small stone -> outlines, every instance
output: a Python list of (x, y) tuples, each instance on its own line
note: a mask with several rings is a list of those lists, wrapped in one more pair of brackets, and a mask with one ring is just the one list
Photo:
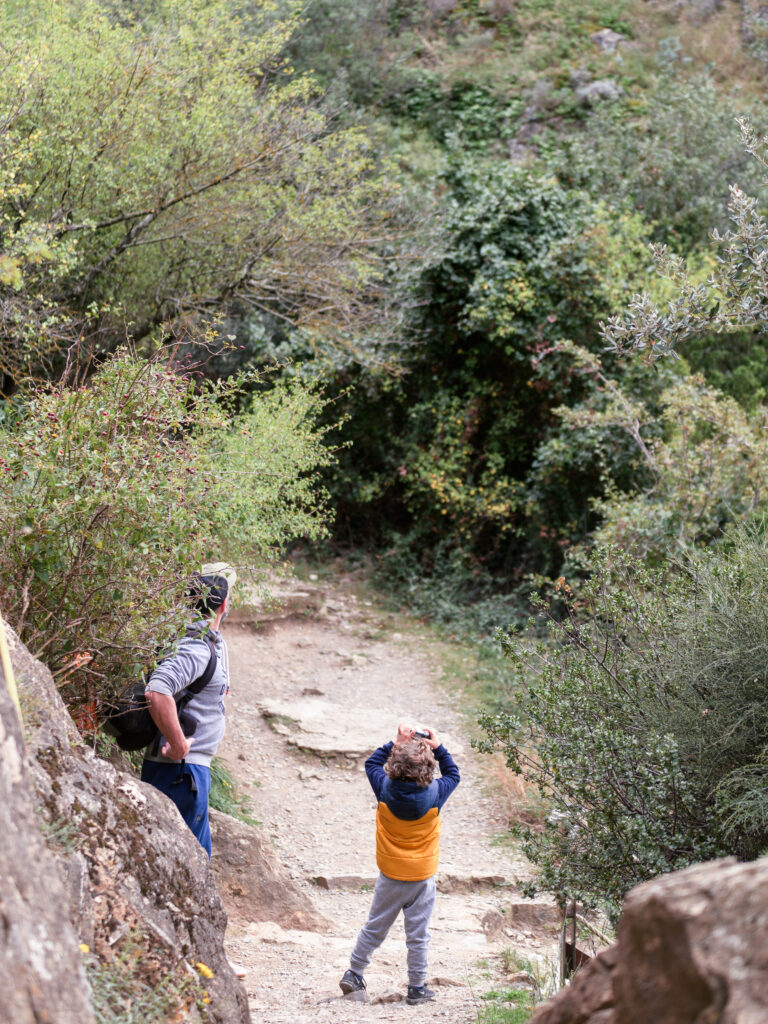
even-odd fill
[(521, 971), (513, 974), (505, 980), (511, 985), (524, 985), (532, 988), (536, 988), (536, 981), (527, 971)]
[(342, 998), (343, 1000), (361, 1003), (369, 1003), (370, 1001), (368, 994), (363, 988), (343, 995)]
[(371, 1005), (401, 1002), (405, 997), (403, 993), (394, 989), (389, 989), (382, 994), (377, 996), (371, 1000)]

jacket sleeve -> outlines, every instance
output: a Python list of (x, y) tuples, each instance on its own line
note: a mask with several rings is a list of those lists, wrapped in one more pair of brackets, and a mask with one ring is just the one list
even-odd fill
[(210, 656), (210, 650), (204, 640), (185, 638), (180, 641), (175, 653), (161, 662), (152, 673), (146, 687), (151, 692), (175, 696), (200, 677), (207, 667)]
[(377, 800), (381, 800), (382, 787), (386, 778), (386, 774), (383, 767), (389, 757), (394, 743), (391, 741), (376, 749), (365, 763), (365, 770), (368, 778)]
[(434, 751), (441, 774), (438, 784), (438, 800), (436, 805), (439, 810), (460, 782), (460, 774), (458, 768), (444, 745), (440, 744)]

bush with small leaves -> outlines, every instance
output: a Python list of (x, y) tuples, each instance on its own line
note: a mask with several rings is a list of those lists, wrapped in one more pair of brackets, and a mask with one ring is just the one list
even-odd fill
[(149, 362), (123, 352), (105, 362), (86, 385), (71, 388), (61, 385), (32, 393), (17, 415), (0, 430), (0, 608), (30, 649), (50, 667), (70, 705), (81, 707), (81, 723), (87, 727), (99, 704), (140, 670), (181, 631), (188, 613), (183, 599), (188, 577), (201, 563), (222, 558), (262, 572), (294, 537), (320, 537), (326, 524), (326, 499), (316, 473), (332, 459), (316, 421), (325, 402), (316, 386), (286, 380), (256, 395), (239, 415), (229, 411), (244, 382), (233, 380), (211, 384), (158, 359)]
[(504, 749), (509, 766), (533, 780), (550, 803), (550, 814), (540, 830), (528, 830), (524, 849), (540, 869), (539, 886), (560, 896), (570, 895), (604, 907), (615, 918), (626, 890), (645, 879), (728, 853), (751, 859), (768, 848), (768, 801), (765, 795), (768, 748), (768, 709), (764, 697), (768, 680), (768, 603), (763, 598), (768, 562), (768, 546), (761, 532), (741, 529), (731, 536), (729, 546), (651, 571), (642, 560), (616, 548), (603, 548), (593, 557), (591, 578), (575, 595), (566, 581), (560, 578), (550, 599), (540, 604), (540, 615), (548, 625), (547, 638), (532, 642), (508, 634), (502, 638), (518, 684), (512, 708), (483, 718), (483, 749)]

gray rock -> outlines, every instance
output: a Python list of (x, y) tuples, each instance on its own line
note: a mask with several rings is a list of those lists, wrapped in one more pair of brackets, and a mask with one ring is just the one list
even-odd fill
[(725, 1024), (768, 1021), (768, 857), (753, 863), (741, 864), (732, 859), (709, 863), (651, 880), (628, 893), (617, 931), (619, 956), (612, 978), (617, 1018), (630, 1024), (652, 1019), (656, 1024), (676, 1024), (685, 1020), (716, 1020)]
[(535, 1011), (528, 1024), (684, 1024), (714, 1022), (721, 1024), (755, 1024), (768, 1020), (768, 857), (746, 865), (731, 859), (708, 863), (656, 878), (633, 889), (627, 896), (617, 930), (617, 943), (595, 958), (576, 974), (569, 986)]
[(270, 578), (262, 588), (238, 585), (238, 604), (232, 611), (228, 620), (230, 624), (238, 623), (260, 625), (285, 619), (319, 613), (325, 596), (318, 586), (288, 578)]
[(608, 28), (604, 28), (594, 33), (589, 37), (603, 53), (613, 53), (627, 39), (622, 34)]
[(353, 991), (342, 996), (343, 1001), (362, 1003), (369, 1003), (370, 999), (366, 990), (362, 989)]
[[(48, 671), (11, 635), (11, 654), (27, 714), (24, 719), (31, 762), (27, 789), (40, 808), (60, 867), (59, 879), (67, 878), (68, 891), (41, 876), (37, 859), (28, 850), (20, 864), (34, 863), (36, 871), (27, 873), (61, 927), (57, 933), (70, 952), (57, 960), (57, 969), (47, 968), (56, 981), (57, 997), (76, 998), (80, 974), (72, 959), (78, 940), (86, 941), (103, 963), (110, 963), (121, 937), (129, 932), (135, 937), (138, 958), (160, 945), (169, 965), (182, 960), (190, 966), (202, 961), (215, 975), (205, 983), (212, 1000), (206, 1011), (212, 1024), (245, 1024), (250, 1021), (246, 993), (227, 962), (223, 946), (227, 918), (206, 856), (171, 802), (156, 790), (100, 758), (82, 744)], [(68, 1024), (90, 1024), (89, 1011), (49, 1019)], [(58, 978), (61, 964), (72, 974), (64, 983)], [(28, 1020), (20, 1013), (7, 1018), (19, 1024)], [(76, 938), (70, 920), (80, 932)], [(33, 1020), (49, 1020), (41, 1015)]]
[[(89, 990), (78, 948), (78, 940), (69, 918), (70, 896), (54, 858), (42, 838), (37, 814), (31, 762), (25, 751), (21, 727), (3, 677), (0, 672), (0, 872), (0, 966), (4, 979), (0, 1019), (16, 1024), (93, 1024)], [(34, 708), (26, 707), (29, 717), (36, 713)]]
[(580, 88), (592, 81), (592, 76), (585, 68), (573, 69), (569, 76), (569, 83), (572, 89), (576, 89)]
[(562, 912), (552, 899), (544, 896), (537, 896), (531, 899), (522, 898), (506, 905), (503, 910), (505, 927), (531, 931), (542, 930), (556, 930), (560, 928), (562, 920)]
[(264, 838), (258, 828), (246, 824), (228, 815), (211, 810), (211, 826), (214, 855), (212, 862), (213, 871), (221, 891), (243, 916), (253, 922), (273, 921), (284, 927), (308, 931), (327, 931), (330, 923), (315, 910), (311, 902), (288, 876), (278, 859), (271, 843)]
[(613, 79), (599, 79), (579, 87), (575, 89), (576, 96), (582, 105), (588, 107), (603, 101), (614, 102), (622, 96), (622, 90), (619, 84)]
[[(600, 954), (574, 975), (569, 985), (554, 997), (536, 1008), (527, 1024), (629, 1024), (623, 1018), (617, 1019), (614, 1012), (612, 976), (618, 954), (618, 947), (614, 946)], [(655, 1019), (649, 1016), (641, 1018), (646, 1023)]]
[(516, 139), (512, 139), (507, 142), (508, 158), (515, 163), (521, 163), (526, 161), (535, 154), (535, 150)]
[(497, 911), (493, 910), (489, 910), (483, 916), (481, 920), (481, 925), (488, 941), (492, 942), (496, 940), (502, 932), (505, 924), (503, 915)]

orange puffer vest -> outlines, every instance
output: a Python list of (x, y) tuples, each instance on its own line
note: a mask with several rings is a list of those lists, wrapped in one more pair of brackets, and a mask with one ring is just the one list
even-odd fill
[(432, 808), (421, 818), (414, 820), (404, 820), (396, 817), (384, 802), (379, 802), (376, 817), (377, 829), (376, 848), (378, 869), (386, 876), (395, 880), (414, 881), (427, 879), (436, 873), (439, 859), (439, 843), (442, 823), (438, 808)]

